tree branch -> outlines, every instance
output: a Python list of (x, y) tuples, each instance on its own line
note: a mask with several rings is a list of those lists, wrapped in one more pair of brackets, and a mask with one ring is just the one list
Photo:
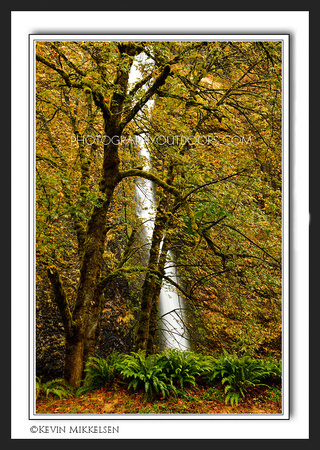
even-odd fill
[(166, 65), (163, 70), (161, 74), (157, 77), (153, 84), (141, 98), (133, 107), (126, 116), (123, 120), (121, 124), (121, 131), (129, 123), (153, 95), (155, 94), (158, 88), (163, 85), (170, 72), (170, 66)]
[(240, 170), (240, 171), (227, 176), (219, 179), (218, 180), (214, 180), (204, 184), (196, 187), (183, 197), (179, 196), (181, 197), (181, 201), (175, 205), (173, 211), (175, 211), (179, 208), (180, 208), (182, 204), (186, 201), (188, 197), (199, 190), (211, 185), (214, 184), (224, 181), (240, 174), (247, 171), (246, 167), (245, 169)]
[(177, 189), (173, 186), (168, 184), (159, 178), (155, 175), (149, 172), (136, 168), (132, 168), (134, 169), (129, 169), (124, 171), (120, 171), (119, 174), (119, 181), (123, 180), (122, 179), (135, 176), (135, 177), (139, 177), (147, 179), (153, 182), (157, 185), (161, 187), (166, 191), (180, 198), (180, 193), (178, 189)]
[(69, 74), (62, 69), (57, 67), (57, 66), (50, 61), (38, 54), (36, 54), (36, 60), (41, 62), (48, 67), (54, 70), (58, 73), (60, 74), (60, 75), (64, 80), (66, 84), (67, 85), (71, 87), (82, 87), (82, 84), (74, 83), (70, 81), (70, 77)]
[(256, 243), (253, 241), (247, 236), (235, 228), (231, 226), (226, 224), (224, 224), (220, 225), (229, 228), (243, 236), (246, 239), (262, 251), (268, 256), (278, 263), (280, 266), (281, 262), (268, 253), (268, 252)]
[[(100, 108), (103, 114), (105, 121), (109, 121), (111, 117), (111, 113), (107, 105), (104, 100), (104, 98), (100, 91), (88, 82), (84, 80), (80, 82), (76, 83), (70, 80), (70, 75), (62, 69), (58, 67), (50, 61), (38, 54), (36, 56), (36, 60), (41, 62), (48, 67), (54, 70), (62, 77), (65, 82), (67, 86), (82, 89), (85, 87), (89, 88), (91, 90), (94, 102), (95, 102), (96, 106)], [(81, 74), (78, 70), (77, 73)]]
[(208, 112), (212, 115), (217, 118), (219, 122), (221, 122), (224, 115), (220, 114), (217, 108), (213, 108), (212, 106), (208, 106), (202, 103), (187, 98), (176, 94), (171, 94), (171, 93), (158, 90), (157, 93), (159, 97), (163, 97), (172, 98), (185, 102), (185, 105), (188, 107), (192, 106), (200, 108)]
[(133, 97), (135, 93), (145, 85), (152, 77), (152, 73), (150, 73), (144, 78), (137, 82), (130, 91), (128, 95), (129, 97)]
[(54, 294), (54, 298), (60, 312), (64, 328), (67, 335), (71, 333), (72, 323), (72, 315), (66, 293), (64, 289), (63, 284), (61, 280), (58, 272), (56, 268), (47, 268), (47, 272)]
[(191, 195), (197, 191), (207, 186), (218, 183), (222, 181), (224, 181), (240, 174), (247, 171), (246, 167), (245, 169), (240, 170), (240, 171), (227, 176), (219, 179), (217, 180), (211, 181), (195, 188), (186, 195), (183, 199), (184, 202), (190, 195)]
[(183, 295), (189, 298), (192, 298), (183, 288), (169, 277), (160, 273), (158, 270), (154, 270), (147, 267), (137, 266), (131, 267), (121, 267), (109, 274), (105, 277), (101, 279), (97, 287), (97, 292), (102, 293), (106, 286), (120, 274), (123, 273), (148, 272), (156, 276), (161, 280), (164, 279), (179, 290)]
[(233, 84), (225, 93), (221, 98), (215, 105), (216, 108), (220, 106), (233, 90), (239, 87), (239, 84), (242, 79), (258, 64), (262, 61), (259, 60), (255, 62), (246, 70), (248, 71), (244, 72), (242, 76), (235, 82)]

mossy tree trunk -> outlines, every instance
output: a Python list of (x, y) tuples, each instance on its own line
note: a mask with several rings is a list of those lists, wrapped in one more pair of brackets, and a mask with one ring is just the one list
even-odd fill
[[(129, 109), (124, 110), (124, 104), (129, 95), (127, 91), (130, 68), (133, 62), (133, 57), (141, 52), (144, 48), (132, 42), (117, 44), (119, 52), (119, 59), (113, 83), (114, 89), (110, 102), (107, 104), (103, 95), (101, 86), (97, 87), (93, 84), (88, 87), (88, 80), (82, 72), (68, 59), (68, 65), (72, 70), (77, 72), (77, 77), (84, 77), (82, 82), (75, 82), (67, 71), (57, 66), (44, 56), (37, 54), (37, 60), (58, 73), (67, 87), (84, 90), (91, 95), (96, 107), (102, 112), (105, 135), (111, 138), (110, 142), (104, 145), (104, 154), (99, 185), (99, 190), (103, 195), (103, 204), (95, 205), (86, 226), (76, 222), (75, 227), (77, 232), (79, 247), (79, 254), (81, 258), (80, 277), (77, 289), (75, 304), (72, 312), (57, 270), (52, 268), (47, 271), (54, 293), (55, 299), (60, 311), (65, 330), (66, 346), (64, 376), (67, 382), (74, 387), (78, 387), (83, 379), (83, 372), (87, 358), (94, 353), (97, 338), (99, 334), (102, 308), (100, 302), (101, 294), (100, 285), (107, 228), (107, 222), (110, 206), (116, 186), (125, 178), (131, 176), (142, 176), (149, 177), (149, 173), (142, 171), (128, 171), (120, 173), (120, 161), (118, 148), (124, 128), (130, 123), (149, 99), (165, 81), (171, 68), (167, 65), (142, 97)], [(90, 168), (88, 164), (82, 164), (82, 188), (87, 182)], [(148, 276), (150, 284), (146, 283), (145, 294), (147, 299), (153, 282)], [(150, 173), (150, 177), (164, 187), (170, 187)], [(61, 53), (62, 59), (67, 60), (66, 56)], [(52, 140), (51, 144), (56, 145)]]
[(152, 302), (150, 318), (149, 325), (149, 331), (147, 345), (147, 353), (151, 354), (155, 353), (157, 347), (156, 343), (157, 335), (159, 328), (159, 301), (162, 284), (163, 277), (165, 274), (165, 267), (168, 249), (170, 241), (167, 236), (164, 236), (163, 243), (161, 248), (161, 252), (158, 264), (158, 270), (160, 277), (157, 277), (155, 281), (153, 294), (152, 298)]
[[(167, 260), (167, 255), (171, 244), (170, 231), (173, 228), (174, 216), (171, 212), (176, 204), (176, 202), (172, 206), (167, 196), (165, 206), (167, 211), (166, 216), (166, 231), (163, 236), (160, 254), (158, 259), (157, 270), (158, 275), (155, 280), (154, 288), (151, 303), (151, 310), (149, 322), (149, 329), (147, 345), (146, 349), (148, 354), (152, 354), (155, 353), (157, 347), (161, 342), (161, 334), (157, 332), (162, 330), (159, 329), (160, 318), (159, 313), (159, 302), (163, 279), (165, 275), (165, 268)], [(170, 181), (171, 183), (173, 179), (171, 172)], [(157, 334), (159, 334), (159, 342), (157, 342)]]
[[(171, 201), (171, 195), (164, 191), (157, 207), (153, 233), (148, 264), (149, 273), (147, 272), (143, 286), (140, 310), (140, 315), (136, 335), (136, 348), (145, 350), (149, 353), (154, 353), (155, 336), (157, 328), (158, 310), (159, 294), (160, 294), (162, 279), (152, 274), (152, 271), (156, 271), (160, 276), (164, 274), (164, 267), (166, 259), (168, 239), (165, 238), (170, 214), (168, 212)], [(168, 175), (166, 182), (170, 186), (173, 180), (172, 164), (169, 168)]]
[(85, 233), (85, 241), (83, 246), (80, 276), (75, 304), (71, 314), (66, 298), (62, 301), (57, 300), (62, 285), (56, 274), (49, 277), (53, 286), (55, 283), (55, 297), (62, 316), (66, 335), (66, 350), (64, 376), (70, 385), (78, 387), (83, 377), (84, 365), (88, 357), (92, 355), (99, 329), (101, 311), (99, 298), (96, 294), (96, 287), (101, 275), (107, 227), (107, 215), (114, 190), (118, 182), (118, 175), (119, 159), (117, 153), (117, 148), (106, 148), (105, 152), (104, 171), (100, 187), (105, 195), (105, 200), (103, 204), (94, 208)]
[(136, 349), (147, 350), (147, 347), (149, 336), (150, 321), (154, 295), (158, 278), (151, 271), (158, 271), (158, 262), (161, 242), (163, 238), (166, 227), (167, 217), (164, 211), (163, 212), (161, 201), (157, 210), (149, 257), (148, 268), (150, 272), (147, 272), (142, 289), (140, 309), (140, 314), (135, 339)]

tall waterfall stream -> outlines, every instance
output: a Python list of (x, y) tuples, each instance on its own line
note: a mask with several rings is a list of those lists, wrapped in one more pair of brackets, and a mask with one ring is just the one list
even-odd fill
[[(160, 316), (159, 321), (160, 337), (162, 345), (166, 348), (175, 348), (186, 351), (189, 347), (188, 336), (184, 324), (184, 300), (179, 294), (177, 289), (169, 282), (163, 280), (159, 300), (159, 312)], [(155, 190), (152, 182), (146, 179), (138, 179), (135, 186), (136, 202), (136, 209), (138, 217), (142, 220), (144, 225), (143, 238), (149, 243), (152, 239), (156, 208)], [(141, 135), (137, 137), (141, 159), (144, 166), (144, 170), (151, 170), (151, 159), (149, 150), (145, 142), (146, 135)], [(178, 278), (177, 271), (173, 263), (174, 259), (172, 253), (168, 251), (165, 270), (165, 276), (178, 284)], [(134, 61), (130, 72), (129, 83), (132, 85), (140, 79), (140, 73)], [(145, 107), (152, 108), (154, 104), (154, 100), (149, 100)], [(142, 54), (139, 58), (146, 58), (146, 55)]]

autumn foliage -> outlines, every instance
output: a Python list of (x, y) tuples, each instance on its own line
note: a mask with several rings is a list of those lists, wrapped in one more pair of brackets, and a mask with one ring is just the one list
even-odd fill
[[(272, 41), (254, 42), (229, 41), (211, 42), (186, 42), (49, 41), (36, 43), (36, 239), (38, 333), (47, 326), (42, 318), (47, 307), (55, 311), (54, 325), (59, 329), (59, 347), (64, 359), (63, 377), (74, 387), (80, 387), (87, 361), (101, 353), (102, 330), (108, 329), (113, 338), (103, 342), (104, 358), (117, 347), (122, 351), (145, 351), (151, 355), (161, 348), (158, 302), (161, 284), (165, 282), (164, 264), (175, 264), (179, 274), (179, 290), (187, 305), (185, 324), (192, 350), (213, 356), (226, 351), (242, 356), (281, 359), (282, 311), (282, 109), (281, 42)], [(141, 178), (153, 181), (157, 204), (152, 242), (146, 243), (141, 233), (142, 224), (136, 212), (135, 189)], [(152, 166), (148, 170), (139, 154), (138, 136), (144, 138), (151, 155)], [(139, 73), (138, 81), (129, 81), (133, 65)], [(46, 348), (56, 345), (53, 337)], [(121, 348), (121, 341), (131, 348)], [(165, 258), (173, 254), (171, 263)]]

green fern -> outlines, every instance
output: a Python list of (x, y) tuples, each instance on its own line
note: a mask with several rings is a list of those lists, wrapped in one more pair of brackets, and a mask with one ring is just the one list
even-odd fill
[(167, 396), (171, 392), (175, 393), (175, 389), (170, 380), (163, 371), (161, 366), (157, 364), (157, 357), (153, 355), (146, 356), (144, 352), (138, 351), (125, 356), (119, 366), (120, 374), (125, 380), (129, 380), (128, 389), (132, 388), (135, 391), (140, 388), (144, 390), (147, 397), (153, 397), (154, 394), (158, 395), (162, 394), (163, 397)]
[(123, 355), (117, 352), (113, 352), (104, 359), (96, 357), (91, 357), (87, 363), (85, 368), (86, 376), (82, 386), (77, 390), (76, 395), (77, 397), (93, 390), (98, 389), (102, 387), (107, 383), (111, 382), (118, 373), (118, 365), (122, 359)]
[(264, 373), (263, 379), (266, 381), (274, 381), (276, 382), (281, 380), (282, 376), (282, 365), (281, 361), (276, 361), (271, 358), (267, 358), (266, 360), (260, 360), (260, 364), (263, 369)]
[(43, 397), (47, 398), (51, 395), (60, 399), (73, 397), (73, 392), (72, 388), (68, 385), (64, 379), (56, 379), (49, 381), (45, 383), (42, 383), (40, 378), (36, 378), (36, 399)]
[(172, 349), (158, 355), (157, 363), (161, 366), (167, 377), (171, 379), (174, 385), (178, 386), (183, 390), (185, 383), (195, 386), (196, 378), (209, 371), (209, 366), (207, 360), (202, 356), (191, 352), (187, 352), (176, 349)]
[(246, 356), (240, 358), (236, 355), (231, 355), (224, 351), (224, 354), (213, 362), (213, 367), (211, 372), (207, 378), (210, 382), (220, 382), (224, 386), (225, 400), (226, 404), (230, 401), (231, 404), (235, 403), (237, 405), (241, 397), (245, 397), (246, 393), (250, 387), (259, 386), (267, 386), (266, 382), (272, 378), (278, 380), (281, 378), (281, 364), (275, 362), (271, 360), (262, 360), (256, 359)]
[(239, 402), (240, 398), (239, 392), (233, 391), (227, 394), (225, 398), (225, 402), (226, 404), (230, 401), (231, 406), (233, 406), (235, 404), (237, 406)]

